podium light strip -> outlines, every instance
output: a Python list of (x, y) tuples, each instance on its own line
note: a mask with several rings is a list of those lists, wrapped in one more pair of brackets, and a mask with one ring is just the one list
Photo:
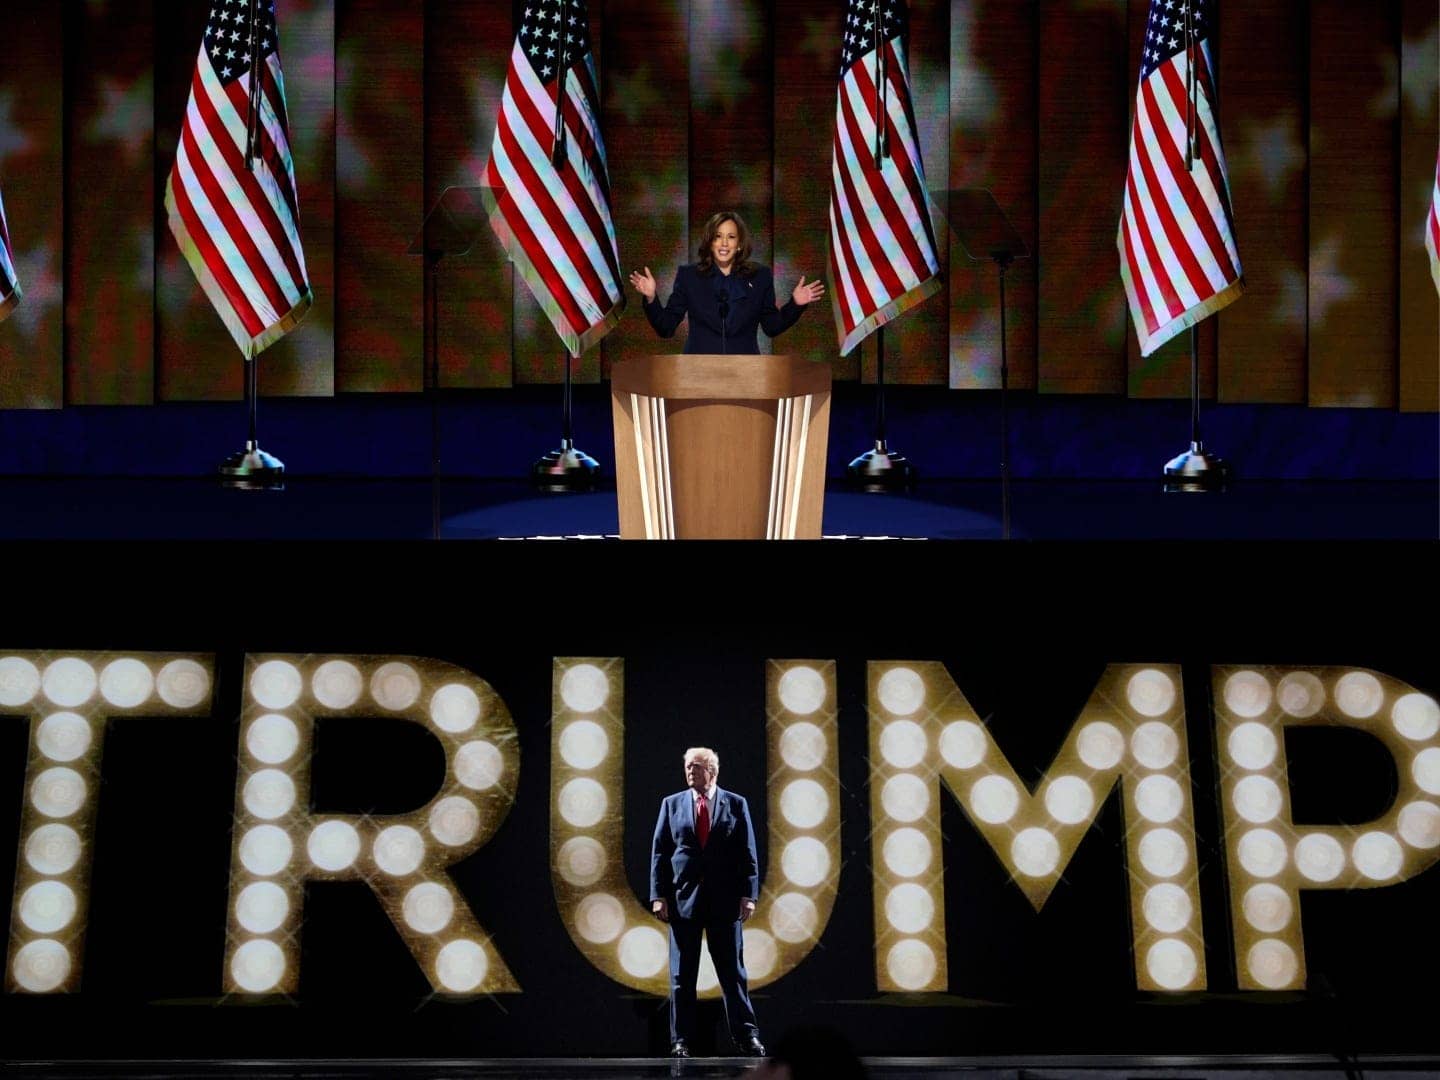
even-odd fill
[(795, 483), (795, 397), (785, 397), (785, 458), (780, 464), (783, 470), (780, 480), (779, 530), (776, 534), (781, 541), (787, 539), (785, 532), (786, 505), (791, 501), (791, 489)]
[(657, 500), (663, 515), (664, 530), (663, 535), (667, 538), (675, 538), (676, 534), (674, 519), (670, 464), (668, 453), (668, 408), (665, 398), (657, 398), (655, 408), (658, 430), (657, 460), (659, 465), (660, 485), (657, 494)]
[(636, 462), (639, 474), (639, 487), (646, 539), (662, 538), (660, 508), (651, 506), (651, 493), (655, 486), (655, 472), (653, 418), (651, 414), (652, 398), (631, 394), (631, 410), (635, 432)]
[(804, 395), (800, 419), (800, 431), (798, 439), (798, 450), (792, 459), (792, 468), (793, 478), (789, 519), (785, 535), (785, 539), (795, 539), (797, 527), (799, 507), (807, 451), (809, 423), (813, 405), (813, 395)]
[(665, 518), (660, 498), (661, 479), (657, 445), (659, 436), (656, 412), (656, 399), (647, 397), (645, 402), (647, 427), (646, 454), (647, 475), (651, 490), (652, 511), (654, 515), (654, 524), (650, 531), (651, 538), (666, 538), (664, 527)]
[(634, 431), (635, 459), (638, 475), (642, 514), (647, 539), (653, 538), (649, 505), (648, 488), (645, 466), (645, 443), (640, 413), (642, 400), (640, 396), (632, 393), (630, 397), (630, 412)]
[(783, 539), (784, 480), (788, 453), (787, 440), (789, 429), (791, 399), (786, 398), (778, 400), (770, 482), (770, 498), (767, 519), (767, 539)]
[(787, 399), (781, 399), (777, 407), (775, 432), (773, 443), (769, 501), (767, 516), (766, 539), (775, 539), (779, 531), (778, 518), (778, 509), (781, 501), (778, 490), (783, 463), (783, 432), (785, 424), (784, 407)]

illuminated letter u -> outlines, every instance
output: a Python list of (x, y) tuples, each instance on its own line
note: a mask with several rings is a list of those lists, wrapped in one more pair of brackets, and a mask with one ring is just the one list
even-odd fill
[[(553, 882), (563, 921), (574, 943), (596, 968), (625, 986), (659, 995), (668, 994), (668, 943), (663, 929), (628, 888), (623, 865), (623, 660), (556, 658), (553, 668), (550, 844)], [(744, 932), (744, 954), (752, 988), (772, 983), (798, 965), (820, 939), (834, 906), (840, 865), (840, 831), (835, 676), (834, 662), (772, 660), (767, 663), (768, 851), (779, 854), (779, 872), (763, 883), (759, 907)], [(716, 976), (706, 950), (698, 983), (701, 996), (718, 996)]]

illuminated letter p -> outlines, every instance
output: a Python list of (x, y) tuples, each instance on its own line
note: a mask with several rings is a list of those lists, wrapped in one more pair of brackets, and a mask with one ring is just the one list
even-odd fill
[[(1323, 667), (1284, 669), (1220, 667), (1213, 669), (1232, 918), (1239, 985), (1245, 989), (1278, 990), (1305, 986), (1305, 965), (1298, 899), (1300, 889), (1374, 888), (1411, 878), (1440, 860), (1440, 709), (1435, 700), (1390, 677), (1367, 670)], [(1297, 826), (1292, 819), (1283, 729), (1292, 726), (1345, 726), (1363, 729), (1381, 740), (1395, 757), (1399, 782), (1398, 797), (1384, 816), (1363, 826)]]

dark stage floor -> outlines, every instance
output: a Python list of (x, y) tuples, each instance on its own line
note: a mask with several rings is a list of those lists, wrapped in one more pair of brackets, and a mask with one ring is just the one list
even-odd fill
[[(508, 1077), (517, 1080), (657, 1080), (675, 1078), (694, 1080), (743, 1076), (761, 1068), (762, 1062), (743, 1058), (699, 1058), (677, 1063), (663, 1058), (515, 1058), (493, 1059), (276, 1060), (10, 1062), (0, 1066), (0, 1075), (51, 1080), (110, 1077), (138, 1080), (194, 1077), (317, 1080), (399, 1077), (405, 1080), (453, 1080)], [(1368, 1074), (1403, 1080), (1435, 1077), (1440, 1062), (1417, 1057), (1387, 1056), (1342, 1061), (1318, 1056), (1140, 1056), (1112, 1055), (1087, 1057), (1046, 1056), (964, 1057), (889, 1057), (864, 1059), (865, 1075), (872, 1080), (898, 1080), (911, 1076), (932, 1080), (1062, 1080), (1069, 1077), (1090, 1080), (1199, 1080), (1210, 1077), (1250, 1080), (1279, 1075), (1292, 1080), (1344, 1080)], [(777, 1078), (786, 1074), (767, 1071), (761, 1075)]]
[[(0, 539), (57, 540), (262, 539), (480, 539), (613, 536), (619, 529), (613, 487), (582, 494), (544, 494), (519, 481), (470, 481), (289, 479), (281, 491), (228, 490), (213, 480), (114, 478), (11, 478), (0, 478)], [(1222, 494), (1167, 494), (1157, 482), (1024, 481), (1010, 485), (1010, 538), (1034, 540), (1411, 540), (1440, 538), (1440, 487), (1431, 481), (1241, 482)], [(832, 481), (826, 495), (823, 529), (825, 536), (997, 540), (1004, 537), (1001, 486), (996, 482), (930, 481), (906, 493), (864, 494)]]

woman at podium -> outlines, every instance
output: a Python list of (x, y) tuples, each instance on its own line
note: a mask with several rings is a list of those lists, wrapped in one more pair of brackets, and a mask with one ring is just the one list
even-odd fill
[(656, 282), (648, 266), (629, 275), (630, 284), (643, 296), (646, 316), (659, 337), (670, 338), (682, 320), (690, 318), (685, 354), (759, 354), (757, 328), (762, 327), (772, 339), (796, 323), (806, 306), (824, 294), (824, 284), (817, 280), (807, 283), (803, 274), (784, 307), (777, 307), (773, 275), (768, 267), (749, 261), (752, 249), (747, 226), (738, 214), (726, 210), (712, 215), (705, 224), (696, 264), (679, 267), (670, 297), (663, 306), (658, 302)]

